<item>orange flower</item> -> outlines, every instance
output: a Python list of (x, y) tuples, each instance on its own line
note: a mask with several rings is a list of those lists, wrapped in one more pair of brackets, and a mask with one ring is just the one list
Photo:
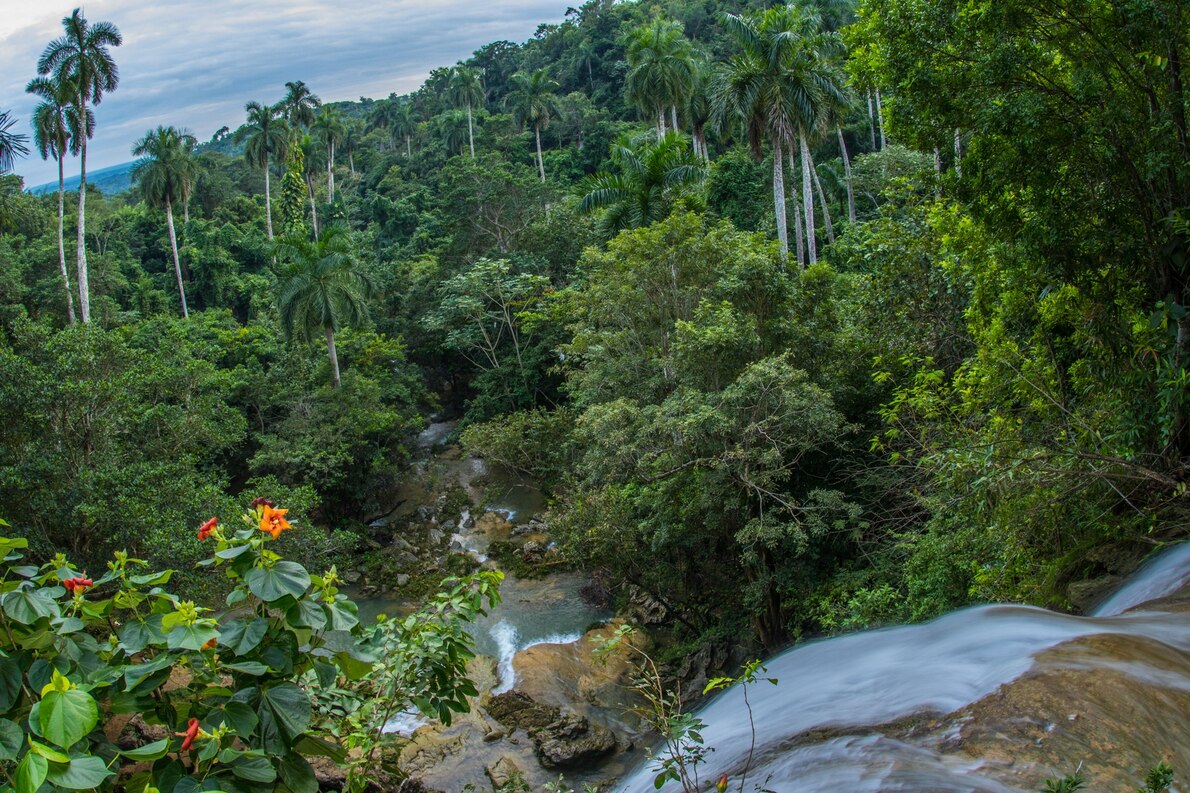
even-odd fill
[(274, 540), (278, 539), (282, 531), (289, 530), (293, 527), (286, 519), (287, 509), (274, 509), (270, 504), (262, 504), (261, 509), (259, 523), (260, 530), (271, 535)]
[(190, 749), (198, 736), (200, 727), (198, 718), (190, 718), (185, 732), (175, 733), (176, 736), (183, 737), (184, 740), (181, 746), (181, 751), (186, 751)]
[(718, 782), (716, 787), (717, 793), (725, 793), (728, 786), (728, 775), (723, 773)]
[(61, 582), (64, 587), (71, 593), (80, 593), (93, 586), (93, 580), (89, 578), (76, 577), (76, 578), (67, 579)]
[(198, 537), (199, 541), (208, 539), (213, 533), (218, 524), (218, 520), (216, 517), (212, 517), (201, 526), (198, 531)]
[(202, 645), (201, 650), (205, 651), (215, 649), (218, 643), (218, 638), (212, 638), (206, 642)]

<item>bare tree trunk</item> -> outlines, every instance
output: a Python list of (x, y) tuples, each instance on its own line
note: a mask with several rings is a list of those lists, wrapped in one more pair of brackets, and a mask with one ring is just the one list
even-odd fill
[(86, 325), (90, 320), (89, 285), (85, 241), (86, 166), (88, 129), (85, 102), (81, 102), (80, 122), (81, 152), (81, 163), (78, 210), (76, 265), (80, 302), (79, 306), (82, 322)]
[(543, 162), (540, 129), (540, 125), (535, 123), (536, 150), (538, 167), (540, 178), (542, 182), (546, 181), (545, 171)]
[(168, 196), (166, 200), (167, 223), (177, 282), (183, 318), (188, 318), (188, 307), (186, 298), (178, 248), (172, 211), (172, 204)]
[(676, 109), (676, 105), (671, 105), (670, 109), (671, 113), (672, 128), (676, 132), (680, 131), (679, 123)]
[(782, 148), (778, 140), (774, 138), (773, 143), (773, 187), (775, 210), (775, 218), (781, 258), (783, 263), (787, 262), (788, 256), (788, 232), (786, 212), (784, 174), (782, 152)]
[(824, 192), (822, 187), (821, 182), (811, 155), (808, 155), (810, 170), (813, 179), (814, 187), (818, 197), (820, 206), (823, 213), (823, 220), (829, 243), (833, 244), (835, 240), (832, 222)]
[(880, 90), (877, 88), (875, 91), (875, 98), (880, 138), (880, 147), (882, 150), (887, 147), (887, 142)]
[(470, 99), (467, 104), (468, 123), (469, 135), (470, 153), (472, 158), (475, 159), (475, 149), (473, 132), (472, 108)]
[(867, 106), (869, 125), (871, 150), (875, 151), (877, 147), (876, 126), (873, 104), (873, 99), (871, 89), (866, 91)]
[(338, 389), (341, 385), (340, 371), (334, 332), (333, 328), (328, 326), (324, 328), (327, 343), (328, 355), (330, 361), (332, 372), (332, 379), (333, 387)]
[(961, 130), (957, 126), (954, 131), (954, 152), (955, 160), (954, 160), (956, 176), (961, 180), (962, 174), (962, 149)]
[[(791, 181), (792, 186), (794, 223), (797, 263), (803, 268), (806, 261), (805, 255), (804, 232), (800, 207), (801, 203), (801, 194), (795, 179)], [(791, 146), (788, 153), (790, 174), (797, 174), (797, 167), (792, 146)]]
[(328, 140), (328, 203), (333, 203), (334, 197), (334, 161), (335, 149), (333, 140)]
[(664, 107), (661, 107), (658, 112), (658, 127), (659, 137), (665, 135), (667, 130), (666, 127)]
[(185, 195), (183, 201), (184, 225), (189, 225), (189, 195)]
[(58, 204), (58, 220), (57, 237), (60, 268), (64, 283), (67, 301), (68, 319), (70, 325), (74, 325), (77, 321), (75, 313), (74, 304), (64, 253), (64, 168), (63, 157), (65, 152), (59, 151), (58, 155), (59, 177)]
[(312, 224), (313, 238), (317, 239), (319, 235), (319, 230), (315, 198), (312, 180), (307, 176), (306, 183), (307, 181), (309, 199), (312, 215)]
[(271, 199), (270, 180), (269, 165), (266, 157), (265, 174), (266, 215), (268, 238), (271, 242), (274, 238), (274, 234), (271, 211)]
[(844, 166), (846, 188), (848, 204), (848, 216), (849, 222), (856, 223), (856, 215), (854, 194), (852, 182), (851, 165), (841, 125), (837, 125), (837, 128), (840, 150)]
[(352, 150), (348, 152), (349, 160), (349, 164), (350, 172), (353, 178), (357, 175), (354, 166), (354, 151)]
[(411, 159), (411, 136), (406, 134), (405, 138), (407, 154), (407, 159)]
[(810, 171), (812, 167), (808, 145), (804, 133), (799, 133), (799, 141), (801, 153), (803, 210), (805, 214), (807, 259), (809, 265), (817, 265), (817, 255), (815, 225), (812, 188)]

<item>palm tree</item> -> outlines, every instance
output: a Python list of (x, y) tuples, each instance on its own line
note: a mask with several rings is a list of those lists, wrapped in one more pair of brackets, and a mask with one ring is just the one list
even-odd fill
[(298, 129), (306, 127), (313, 123), (315, 116), (315, 110), (321, 106), (321, 101), (309, 88), (304, 82), (299, 80), (286, 83), (287, 94), (279, 104), (282, 113), (287, 119), (295, 135)]
[(706, 62), (698, 62), (695, 67), (694, 78), (687, 98), (684, 112), (691, 125), (692, 143), (695, 153), (707, 162), (711, 161), (706, 140), (706, 128), (713, 118), (713, 110), (711, 98), (713, 75), (710, 65)]
[(311, 211), (312, 229), (313, 237), (318, 238), (319, 230), (314, 182), (315, 176), (319, 174), (325, 164), (323, 151), (313, 137), (308, 134), (304, 134), (293, 144), (301, 149), (303, 157), (302, 166), (302, 174), (306, 187), (308, 199)]
[(192, 155), (197, 140), (190, 132), (172, 127), (158, 126), (137, 142), (131, 153), (139, 158), (132, 172), (133, 181), (139, 183), (146, 203), (165, 210), (171, 247), (183, 318), (188, 318), (188, 309), (173, 217), (173, 205), (189, 194), (197, 175), (197, 165)]
[(650, 23), (635, 30), (628, 37), (626, 56), (629, 69), (625, 78), (625, 85), (629, 98), (647, 115), (658, 119), (658, 134), (664, 135), (666, 130), (665, 113), (669, 110), (674, 130), (678, 128), (677, 107), (684, 104), (693, 84), (695, 73), (692, 45), (683, 35), (683, 28), (680, 23), (657, 18)]
[(274, 239), (271, 204), (270, 164), (284, 159), (288, 151), (290, 135), (289, 128), (284, 119), (279, 117), (278, 108), (251, 100), (245, 107), (247, 114), (247, 123), (236, 131), (234, 140), (238, 143), (246, 139), (245, 158), (249, 164), (264, 169), (265, 178), (266, 218), (268, 239)]
[(772, 146), (774, 169), (774, 194), (779, 239), (783, 256), (788, 256), (788, 238), (785, 214), (783, 152), (799, 145), (801, 157), (803, 210), (806, 226), (806, 242), (810, 263), (816, 263), (811, 160), (807, 141), (821, 133), (832, 103), (845, 101), (837, 74), (826, 60), (817, 18), (792, 5), (773, 7), (756, 16), (723, 14), (723, 23), (742, 51), (719, 71), (714, 101), (717, 116), (722, 120), (735, 119), (743, 123), (754, 157), (761, 158), (763, 138), (768, 137)]
[(13, 169), (17, 157), (29, 153), (25, 142), (27, 137), (20, 133), (13, 132), (11, 128), (17, 124), (16, 118), (10, 116), (10, 111), (2, 111), (0, 115), (0, 175), (6, 174)]
[(542, 154), (541, 131), (549, 126), (552, 113), (558, 113), (558, 108), (556, 91), (560, 88), (559, 84), (551, 78), (544, 67), (530, 73), (518, 72), (512, 75), (510, 79), (513, 89), (505, 98), (506, 105), (510, 105), (513, 115), (514, 121), (521, 130), (530, 124), (535, 132), (537, 162), (540, 178), (544, 182), (546, 178)]
[(117, 27), (108, 22), (90, 23), (76, 7), (69, 17), (63, 19), (64, 36), (54, 40), (46, 47), (38, 61), (38, 73), (42, 76), (52, 75), (57, 82), (68, 82), (74, 86), (76, 111), (80, 126), (77, 137), (80, 155), (80, 175), (77, 234), (77, 262), (81, 317), (84, 324), (90, 321), (89, 287), (85, 241), (85, 209), (87, 141), (94, 133), (94, 118), (87, 105), (98, 105), (105, 94), (116, 90), (119, 82), (118, 69), (108, 48), (122, 45), (122, 37)]
[(356, 174), (354, 164), (354, 152), (359, 148), (360, 140), (362, 135), (360, 123), (356, 122), (348, 122), (345, 128), (345, 132), (341, 146), (344, 153), (347, 155), (351, 176), (355, 178)]
[(671, 131), (658, 138), (653, 135), (634, 138), (624, 135), (612, 146), (610, 156), (620, 172), (616, 174), (601, 173), (588, 178), (580, 205), (582, 211), (606, 210), (600, 222), (604, 232), (610, 234), (624, 229), (645, 226), (664, 218), (669, 213), (670, 203), (667, 199), (672, 190), (703, 183), (707, 174), (701, 156), (693, 153), (682, 135)]
[(468, 135), (471, 157), (475, 158), (475, 150), (473, 130), (473, 106), (482, 105), (485, 95), (485, 91), (482, 83), (480, 71), (461, 64), (451, 69), (448, 84), (448, 93), (452, 101), (460, 105), (465, 106), (467, 113)]
[(33, 123), (35, 144), (42, 159), (54, 159), (58, 164), (58, 213), (57, 236), (59, 263), (67, 300), (67, 311), (69, 324), (76, 324), (74, 303), (64, 251), (64, 159), (67, 153), (78, 153), (80, 128), (75, 101), (77, 90), (71, 82), (39, 77), (30, 82), (25, 90), (42, 98), (34, 113)]
[(460, 110), (450, 110), (439, 116), (437, 120), (448, 155), (452, 156), (460, 154), (468, 142), (468, 120), (466, 114)]
[(407, 159), (411, 159), (411, 141), (418, 128), (418, 121), (415, 109), (410, 101), (396, 103), (394, 111), (390, 133), (394, 138), (403, 138), (405, 142)]
[(327, 183), (328, 187), (327, 200), (330, 204), (334, 199), (334, 172), (335, 150), (336, 145), (343, 142), (347, 131), (341, 116), (337, 111), (329, 107), (324, 107), (313, 122), (312, 128), (327, 148)]
[(277, 253), (290, 262), (283, 272), (278, 304), (282, 324), (287, 338), (299, 337), (308, 342), (319, 329), (324, 333), (331, 366), (333, 387), (338, 388), (342, 384), (334, 334), (344, 326), (364, 322), (368, 316), (366, 300), (373, 292), (372, 282), (357, 267), (353, 246), (346, 230), (340, 226), (328, 226), (314, 241), (301, 237), (282, 237), (276, 244)]

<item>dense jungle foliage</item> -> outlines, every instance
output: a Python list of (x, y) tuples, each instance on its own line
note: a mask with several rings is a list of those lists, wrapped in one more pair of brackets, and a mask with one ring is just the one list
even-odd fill
[[(200, 143), (186, 130), (161, 126), (134, 144), (136, 185), (130, 193), (22, 194), (17, 176), (0, 176), (0, 509), (40, 562), (66, 551), (80, 570), (98, 569), (117, 549), (180, 572), (175, 582), (189, 598), (212, 597), (220, 585), (192, 567), (205, 553), (188, 527), (258, 496), (282, 501), (306, 522), (300, 541), (280, 539), (290, 555), (319, 567), (359, 548), (367, 520), (385, 511), (417, 431), (434, 411), (460, 412), (467, 448), (538, 479), (551, 493), (550, 525), (571, 559), (620, 593), (636, 586), (668, 606), (684, 642), (749, 632), (770, 649), (803, 635), (931, 616), (970, 601), (1003, 599), (1081, 607), (1079, 582), (1112, 574), (1155, 544), (1186, 535), (1190, 442), (1190, 154), (1181, 63), (1190, 42), (1190, 12), (1180, 0), (806, 1), (788, 6), (714, 0), (588, 1), (523, 44), (494, 41), (457, 66), (438, 68), (413, 95), (322, 104), (303, 81), (247, 105), (245, 125)], [(32, 142), (1, 118), (6, 170), (28, 149), (74, 166), (119, 80), (103, 64), (119, 59), (119, 30), (76, 16), (29, 74), (41, 99)]]

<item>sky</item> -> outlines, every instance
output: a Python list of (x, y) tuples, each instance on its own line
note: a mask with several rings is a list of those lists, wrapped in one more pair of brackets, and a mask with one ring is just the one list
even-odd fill
[[(286, 81), (303, 80), (326, 102), (414, 91), (433, 68), (453, 64), (488, 42), (503, 39), (521, 42), (532, 36), (539, 23), (560, 23), (571, 0), (347, 0), (87, 0), (81, 5), (88, 20), (113, 22), (124, 36), (123, 45), (112, 50), (120, 71), (120, 86), (97, 107), (98, 128), (88, 147), (88, 172), (129, 161), (132, 143), (153, 126), (172, 125), (187, 128), (203, 141), (224, 125), (234, 129), (244, 120), (243, 106), (247, 101), (275, 102), (282, 97)], [(0, 0), (0, 110), (13, 110), (25, 133), (36, 99), (23, 91), (46, 44), (62, 33), (61, 22), (82, 0)], [(16, 170), (30, 187), (57, 180), (56, 163), (42, 160), (34, 153), (18, 162)], [(67, 159), (67, 174), (77, 170), (77, 159)]]

